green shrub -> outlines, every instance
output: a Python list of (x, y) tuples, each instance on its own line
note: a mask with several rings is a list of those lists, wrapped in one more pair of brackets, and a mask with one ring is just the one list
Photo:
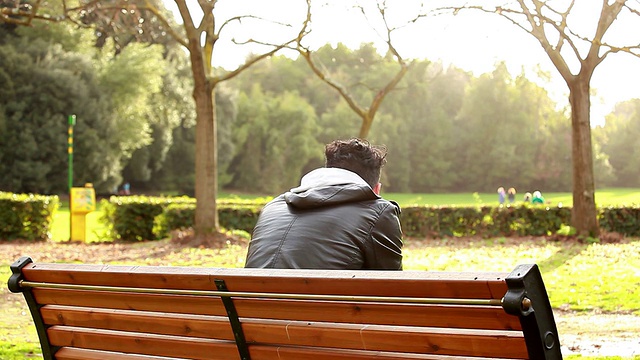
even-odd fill
[(155, 217), (163, 212), (166, 207), (171, 204), (195, 204), (195, 199), (184, 197), (165, 197), (129, 196), (112, 196), (108, 201), (102, 200), (103, 217), (102, 219), (107, 225), (109, 236), (114, 239), (125, 241), (135, 241), (154, 240), (161, 239), (153, 233)]
[(154, 218), (153, 234), (158, 238), (166, 238), (172, 230), (184, 230), (193, 227), (195, 220), (195, 204), (169, 204), (162, 213)]
[[(156, 197), (134, 196), (113, 196), (108, 200), (102, 200), (103, 217), (102, 221), (106, 222), (110, 238), (127, 241), (157, 240), (167, 237), (171, 230), (192, 228), (194, 224), (196, 199), (186, 197)], [(232, 200), (226, 199), (218, 202), (218, 213), (220, 226), (227, 229), (240, 230), (250, 233), (255, 225), (259, 212), (265, 203), (265, 199), (249, 200)]]
[(617, 232), (624, 235), (636, 237), (640, 235), (640, 206), (636, 204), (630, 206), (618, 207), (610, 206), (599, 209), (599, 216), (598, 218), (601, 230), (602, 229), (609, 232)]
[(53, 217), (59, 206), (59, 199), (56, 195), (51, 196), (27, 194), (16, 194), (4, 192), (0, 192), (0, 239), (5, 240), (10, 240), (21, 239), (35, 241), (39, 241), (46, 240), (51, 238), (51, 229)]
[[(571, 223), (571, 209), (567, 207), (554, 207), (538, 206), (525, 203), (517, 206), (410, 206), (402, 209), (401, 223), (405, 236), (414, 237), (451, 237), (474, 236), (492, 237), (499, 236), (515, 237), (520, 236), (545, 236), (568, 230), (565, 224)], [(195, 199), (185, 197), (173, 198), (114, 197), (109, 201), (112, 206), (121, 207), (117, 215), (107, 215), (115, 229), (115, 238), (126, 240), (157, 239), (166, 237), (171, 230), (193, 227), (195, 210)], [(218, 202), (218, 210), (220, 226), (229, 229), (241, 230), (251, 233), (262, 208), (269, 198), (255, 200), (225, 199)], [(598, 217), (602, 229), (609, 232), (618, 232), (627, 236), (640, 236), (640, 208), (636, 207), (624, 208), (608, 207), (599, 209)]]
[(576, 228), (568, 225), (562, 225), (559, 230), (555, 233), (558, 235), (565, 236), (573, 236), (577, 234), (577, 232)]
[[(226, 229), (237, 230), (247, 233), (251, 233), (257, 221), (260, 211), (265, 204), (261, 203), (243, 201), (237, 204), (230, 202), (222, 202), (218, 204), (218, 213), (220, 226)], [(164, 211), (155, 218), (153, 230), (154, 235), (158, 238), (166, 238), (172, 230), (182, 230), (192, 228), (195, 222), (195, 204), (171, 204)]]
[(474, 236), (492, 237), (499, 236), (537, 236), (555, 233), (564, 223), (569, 223), (571, 216), (570, 209), (562, 207), (552, 208), (525, 204), (518, 206), (487, 206), (451, 207), (439, 206), (433, 207), (421, 206), (403, 208), (401, 222), (405, 235), (413, 237)]

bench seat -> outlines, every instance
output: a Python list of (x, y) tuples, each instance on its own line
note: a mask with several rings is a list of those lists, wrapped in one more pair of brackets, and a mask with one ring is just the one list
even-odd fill
[(320, 359), (354, 360), (367, 359), (562, 359), (554, 317), (537, 265), (520, 265), (512, 273), (476, 272), (381, 271), (285, 270), (36, 263), (24, 256), (11, 266), (10, 291), (23, 293), (28, 304), (41, 342), (44, 359), (116, 359), (121, 360), (158, 359), (289, 359), (293, 360)]

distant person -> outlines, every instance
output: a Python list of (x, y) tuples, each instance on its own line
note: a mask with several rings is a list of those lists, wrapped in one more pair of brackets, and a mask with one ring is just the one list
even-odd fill
[(130, 195), (130, 184), (131, 183), (127, 182), (123, 185), (123, 194), (126, 195)]
[(532, 200), (531, 200), (533, 204), (544, 204), (545, 201), (543, 196), (540, 191), (534, 191), (533, 195)]
[(508, 199), (511, 204), (515, 202), (516, 190), (516, 189), (512, 187), (508, 189), (507, 193)]
[(381, 170), (386, 161), (386, 150), (355, 138), (348, 140), (337, 140), (325, 146), (325, 167), (313, 170), (303, 177), (299, 186), (277, 197), (266, 205), (261, 212), (250, 241), (245, 267), (252, 268), (329, 269), (371, 269), (402, 270), (402, 232), (399, 219), (400, 209), (398, 205), (379, 196), (381, 184), (379, 183)]
[(505, 191), (504, 187), (499, 187), (497, 190), (499, 203), (502, 205), (505, 201)]
[(530, 192), (526, 192), (524, 195), (523, 201), (527, 203), (530, 203), (532, 200), (532, 194)]

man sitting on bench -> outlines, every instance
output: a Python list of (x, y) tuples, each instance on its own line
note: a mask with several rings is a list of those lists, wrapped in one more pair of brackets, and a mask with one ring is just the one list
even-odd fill
[(328, 269), (346, 270), (355, 269), (402, 270), (402, 232), (399, 219), (400, 209), (398, 204), (380, 197), (380, 171), (386, 160), (386, 149), (374, 146), (363, 140), (354, 138), (346, 141), (337, 140), (325, 146), (326, 163), (324, 168), (315, 169), (303, 177), (299, 186), (279, 196), (267, 204), (262, 210), (252, 235), (245, 267), (254, 268)]

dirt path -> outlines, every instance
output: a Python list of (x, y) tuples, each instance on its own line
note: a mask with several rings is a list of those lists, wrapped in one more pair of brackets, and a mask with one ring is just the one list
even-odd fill
[(562, 349), (563, 355), (578, 354), (585, 356), (616, 356), (627, 357), (640, 356), (640, 316), (625, 314), (605, 314), (591, 313), (583, 314), (554, 310), (557, 325)]

